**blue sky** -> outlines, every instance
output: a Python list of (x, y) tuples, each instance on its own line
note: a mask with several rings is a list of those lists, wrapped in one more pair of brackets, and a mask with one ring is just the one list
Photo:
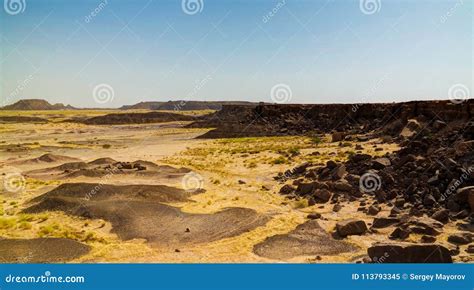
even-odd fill
[[(271, 88), (283, 84), (292, 91), (287, 101), (293, 103), (328, 103), (389, 102), (411, 100), (448, 99), (448, 89), (454, 85), (462, 84), (473, 92), (473, 21), (473, 2), (466, 0), (419, 0), (364, 0), (375, 3), (375, 11), (360, 5), (360, 0), (267, 1), (261, 0), (189, 0), (201, 8), (193, 15), (186, 13), (181, 1), (135, 0), (71, 1), (49, 0), (9, 0), (25, 2), (25, 10), (14, 15), (8, 14), (5, 6), (0, 15), (1, 49), (0, 54), (1, 90), (3, 103), (11, 103), (22, 98), (43, 98), (53, 102), (61, 102), (83, 107), (113, 107), (149, 100), (164, 101), (178, 99), (272, 101)], [(113, 89), (113, 97), (101, 104), (93, 96), (94, 87), (104, 83)]]

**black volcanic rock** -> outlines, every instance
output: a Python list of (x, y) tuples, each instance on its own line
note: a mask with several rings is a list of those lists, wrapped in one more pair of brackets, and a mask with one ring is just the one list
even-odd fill
[[(358, 104), (356, 111), (353, 104), (326, 104), (310, 105), (276, 104), (260, 104), (256, 106), (228, 105), (223, 105), (221, 110), (212, 115), (202, 119), (189, 126), (195, 127), (217, 128), (201, 136), (201, 138), (224, 138), (262, 136), (297, 135), (306, 134), (310, 132), (341, 132), (366, 133), (377, 129), (380, 136), (397, 138), (409, 121), (420, 116), (427, 120), (439, 118), (446, 123), (453, 121), (471, 118), (471, 114), (474, 110), (474, 100), (467, 100), (461, 104), (456, 105), (448, 101), (419, 101), (400, 103)], [(417, 122), (411, 121), (410, 129)]]
[(178, 100), (176, 101), (170, 101), (164, 102), (154, 101), (142, 102), (132, 105), (128, 105), (120, 107), (121, 110), (134, 110), (138, 109), (155, 110), (179, 111), (200, 110), (221, 110), (223, 105), (255, 106), (257, 105), (256, 103), (240, 101), (194, 101)]
[(150, 112), (148, 113), (131, 113), (109, 114), (102, 116), (93, 117), (82, 121), (84, 124), (102, 125), (127, 124), (135, 124), (158, 123), (164, 122), (185, 121), (192, 121), (196, 119), (192, 116), (166, 112)]
[(384, 262), (391, 263), (452, 263), (451, 255), (449, 250), (441, 245), (431, 244), (416, 244), (404, 243), (390, 244), (382, 243), (380, 244), (376, 244), (368, 249), (368, 254), (371, 259), (374, 260), (384, 257)]
[(367, 230), (367, 227), (364, 221), (362, 220), (348, 219), (350, 220), (345, 220), (337, 223), (336, 226), (337, 232), (340, 236), (345, 237), (349, 235), (360, 235), (364, 234)]

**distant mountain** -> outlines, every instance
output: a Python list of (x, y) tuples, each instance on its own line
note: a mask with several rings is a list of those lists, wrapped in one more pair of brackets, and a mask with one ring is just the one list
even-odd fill
[(147, 102), (140, 102), (136, 104), (132, 105), (125, 105), (119, 108), (119, 109), (123, 110), (136, 109), (141, 109), (156, 110), (160, 105), (164, 103), (165, 102), (159, 102), (149, 101)]
[(65, 105), (60, 103), (54, 104), (55, 105), (49, 103), (48, 101), (40, 99), (27, 99), (23, 100), (20, 100), (13, 104), (5, 106), (1, 108), (0, 109), (5, 110), (68, 110), (75, 109), (75, 108), (69, 105)]
[(193, 110), (220, 110), (222, 107), (222, 105), (242, 105), (255, 106), (258, 104), (256, 103), (240, 101), (191, 101), (177, 100), (179, 101), (158, 102), (152, 101), (146, 102), (142, 102), (132, 105), (123, 106), (119, 109), (125, 110), (136, 109), (161, 110), (182, 110), (186, 111)]
[[(182, 111), (199, 110), (221, 110), (223, 105), (257, 106), (258, 103), (247, 102), (243, 101), (189, 101), (180, 100), (176, 101), (170, 101), (164, 102), (154, 101), (142, 102), (132, 105), (126, 105), (118, 108), (122, 110), (136, 110), (140, 109), (149, 110), (164, 110), (171, 111), (175, 110), (177, 111), (184, 110)], [(0, 107), (0, 110), (66, 110), (79, 109), (69, 105), (65, 105), (61, 103), (51, 104), (47, 101), (42, 99), (23, 99), (25, 100), (20, 100), (13, 104), (2, 107)]]

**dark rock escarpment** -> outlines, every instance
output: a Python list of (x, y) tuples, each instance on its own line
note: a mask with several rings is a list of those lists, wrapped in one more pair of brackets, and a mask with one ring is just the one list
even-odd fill
[[(414, 118), (418, 116), (425, 116), (429, 121), (435, 118), (442, 119), (436, 121), (448, 122), (456, 120), (471, 118), (474, 111), (474, 100), (467, 100), (460, 104), (454, 104), (449, 101), (419, 101), (400, 103), (359, 104), (336, 104), (298, 105), (286, 104), (282, 105), (268, 104), (261, 104), (257, 106), (224, 105), (220, 111), (204, 117), (188, 126), (190, 127), (217, 128), (201, 136), (201, 138), (222, 138), (260, 136), (296, 135), (306, 134), (314, 131), (325, 132), (335, 131), (340, 132), (365, 132), (378, 129), (386, 135), (398, 135), (403, 129), (408, 119)], [(342, 139), (343, 134), (336, 134), (336, 140)], [(439, 122), (434, 125), (439, 129)], [(408, 129), (413, 130), (412, 125)]]

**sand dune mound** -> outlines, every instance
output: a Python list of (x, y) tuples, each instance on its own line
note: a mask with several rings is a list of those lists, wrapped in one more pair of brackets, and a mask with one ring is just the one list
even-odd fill
[(96, 165), (104, 165), (113, 164), (117, 162), (117, 161), (111, 158), (105, 157), (107, 158), (100, 158), (90, 162), (87, 164)]
[(0, 240), (0, 262), (5, 263), (49, 263), (66, 262), (74, 259), (86, 254), (90, 251), (90, 247), (84, 244), (69, 239), (61, 238), (38, 238), (34, 239), (4, 239)]
[(184, 168), (176, 168), (166, 165), (164, 166), (158, 165), (152, 162), (140, 160), (132, 162), (119, 162), (109, 158), (101, 158), (90, 162), (70, 162), (54, 167), (32, 170), (26, 173), (27, 176), (42, 179), (62, 179), (82, 177), (100, 178), (101, 177), (108, 176), (111, 178), (115, 176), (127, 175), (139, 177), (174, 178), (180, 178), (185, 174), (191, 171), (190, 169)]
[(87, 163), (83, 162), (79, 161), (81, 162), (71, 162), (60, 165), (56, 167), (53, 168), (55, 169), (64, 170), (68, 170), (81, 169), (85, 168), (89, 165)]
[(131, 200), (147, 202), (179, 202), (188, 201), (188, 198), (191, 194), (181, 189), (176, 188), (163, 185), (113, 185), (94, 183), (67, 183), (61, 185), (54, 189), (32, 200), (32, 202), (41, 202), (34, 207), (40, 210), (49, 209), (47, 208), (42, 209), (42, 202), (47, 202), (52, 199), (60, 199), (84, 202), (91, 200), (96, 201), (107, 201), (111, 199), (116, 200)]
[[(164, 247), (176, 247), (190, 244), (208, 242), (238, 235), (251, 230), (267, 222), (268, 217), (260, 215), (252, 209), (240, 208), (229, 208), (213, 214), (195, 214), (183, 212), (178, 208), (160, 203), (162, 202), (185, 201), (190, 194), (182, 190), (164, 186), (153, 186), (135, 185), (119, 186), (91, 184), (64, 184), (54, 190), (34, 199), (35, 204), (24, 211), (29, 212), (37, 212), (59, 210), (72, 215), (95, 219), (103, 219), (111, 222), (114, 232), (123, 240), (138, 238), (143, 238), (153, 245)], [(88, 191), (99, 187), (89, 199), (84, 198)]]
[(71, 157), (60, 155), (52, 154), (48, 153), (40, 156), (39, 157), (26, 160), (15, 161), (14, 163), (20, 165), (34, 164), (49, 163), (69, 162), (74, 161), (78, 161), (79, 159)]
[(333, 239), (315, 220), (312, 220), (300, 225), (294, 230), (287, 234), (277, 235), (267, 238), (261, 243), (254, 246), (254, 252), (258, 255), (273, 259), (286, 259), (299, 256), (312, 255), (334, 255), (355, 250), (355, 247), (345, 242)]
[(48, 162), (60, 162), (64, 161), (79, 160), (76, 158), (74, 158), (66, 156), (51, 154), (45, 154), (35, 159), (39, 160), (37, 161)]

